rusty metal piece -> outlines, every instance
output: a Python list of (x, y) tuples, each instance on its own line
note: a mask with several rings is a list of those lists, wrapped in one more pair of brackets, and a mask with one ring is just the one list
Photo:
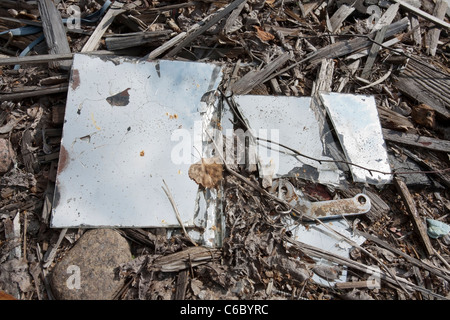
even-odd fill
[(349, 198), (325, 201), (311, 202), (305, 202), (298, 205), (297, 207), (303, 208), (306, 216), (314, 217), (319, 219), (334, 218), (345, 216), (347, 216), (363, 214), (369, 211), (371, 207), (371, 203), (367, 195), (361, 194), (356, 194), (353, 198)]
[[(312, 202), (308, 201), (300, 191), (295, 189), (295, 188), (289, 181), (282, 179), (276, 179), (269, 190), (272, 194), (276, 194), (281, 199), (285, 201), (298, 210), (303, 214), (305, 219), (314, 218), (321, 220), (339, 218), (345, 216), (359, 215), (368, 212), (371, 207), (371, 202), (368, 196), (361, 193), (351, 198)], [(281, 210), (277, 207), (277, 213), (290, 213), (292, 210)], [(291, 213), (295, 218), (296, 214)]]

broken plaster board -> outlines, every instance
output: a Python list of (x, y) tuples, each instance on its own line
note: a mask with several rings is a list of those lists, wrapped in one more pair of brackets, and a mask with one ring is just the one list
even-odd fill
[[(344, 218), (323, 223), (325, 226), (317, 224), (296, 224), (291, 220), (286, 223), (296, 226), (292, 228), (293, 239), (321, 249), (348, 259), (353, 246), (327, 228), (332, 229), (359, 245), (362, 245), (366, 240), (364, 237), (356, 235), (350, 230), (352, 230), (348, 223)], [(325, 279), (314, 273), (312, 280), (320, 284), (327, 286), (333, 286), (338, 282), (347, 282), (347, 271), (345, 267), (342, 267), (341, 273), (334, 281)], [(318, 266), (333, 267), (337, 265), (325, 259), (314, 258)]]
[[(201, 100), (204, 94), (217, 88), (222, 76), (221, 67), (212, 64), (172, 61), (156, 61), (152, 62), (121, 58), (107, 58), (76, 54), (74, 58), (66, 108), (51, 226), (59, 228), (68, 227), (180, 227), (173, 209), (162, 187), (164, 178), (172, 194), (185, 226), (193, 226), (198, 185), (188, 177), (189, 166), (199, 159), (190, 155), (198, 153), (194, 149), (196, 141), (201, 140)], [(188, 161), (173, 158), (172, 152), (177, 143), (188, 143)], [(172, 135), (181, 129), (188, 141), (179, 141), (181, 135)], [(200, 122), (200, 131), (195, 129)]]
[[(383, 136), (380, 122), (375, 100), (373, 96), (360, 95), (336, 93), (320, 93), (320, 98), (330, 117), (348, 161), (352, 163), (368, 169), (376, 170), (382, 172), (391, 172), (386, 146)], [(391, 174), (385, 174), (364, 169), (356, 166), (350, 165), (353, 180), (356, 182), (368, 183), (376, 185), (382, 185), (391, 182), (392, 178)]]
[[(235, 95), (234, 99), (253, 134), (258, 137), (278, 142), (313, 158), (327, 160), (334, 160), (325, 153), (325, 143), (333, 143), (330, 132), (328, 128), (311, 104), (312, 99), (307, 97), (267, 96), (244, 95)], [(321, 183), (337, 185), (341, 182), (341, 174), (334, 163), (321, 162), (294, 155), (290, 151), (275, 144), (269, 144), (259, 140), (256, 151), (262, 166), (266, 166), (264, 173), (270, 174), (274, 173), (274, 176), (292, 176), (302, 178), (310, 178)], [(268, 170), (271, 163), (273, 171)]]

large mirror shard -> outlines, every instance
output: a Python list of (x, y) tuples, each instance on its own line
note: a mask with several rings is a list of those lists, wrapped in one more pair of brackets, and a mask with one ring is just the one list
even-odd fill
[(335, 93), (320, 93), (320, 98), (330, 118), (348, 161), (356, 165), (349, 165), (354, 182), (367, 183), (377, 185), (382, 185), (391, 182), (392, 178), (390, 165), (375, 100), (373, 96)]
[(189, 166), (202, 158), (202, 131), (207, 124), (202, 119), (201, 110), (205, 109), (205, 98), (217, 89), (222, 77), (221, 67), (213, 64), (175, 61), (150, 61), (113, 57), (107, 58), (76, 54), (73, 61), (71, 79), (68, 94), (51, 224), (56, 227), (181, 227), (172, 205), (162, 187), (165, 181), (179, 211), (182, 223), (186, 226), (192, 226), (198, 206), (197, 201), (198, 185), (188, 177)]
[[(259, 170), (262, 178), (288, 176), (306, 179), (326, 184), (338, 185), (342, 182), (343, 174), (333, 162), (333, 156), (328, 152), (327, 147), (335, 143), (331, 131), (319, 109), (315, 108), (310, 97), (265, 96), (249, 95), (234, 95), (234, 99), (251, 132), (251, 136), (258, 140), (253, 151), (256, 153)], [(331, 162), (321, 161), (317, 160), (328, 160)]]

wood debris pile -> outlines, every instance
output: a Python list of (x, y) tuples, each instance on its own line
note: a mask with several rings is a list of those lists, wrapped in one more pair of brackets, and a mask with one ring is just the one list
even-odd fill
[[(450, 136), (448, 124), (450, 113), (450, 30), (448, 0), (336, 1), (247, 0), (151, 1), (58, 0), (18, 1), (0, 0), (0, 290), (22, 299), (52, 299), (48, 278), (54, 264), (74, 245), (84, 229), (60, 231), (49, 227), (71, 63), (74, 53), (128, 56), (149, 59), (169, 59), (221, 63), (224, 67), (224, 76), (220, 89), (222, 93), (285, 96), (312, 96), (320, 91), (374, 95), (388, 151), (394, 157), (396, 174), (393, 183), (382, 188), (349, 186), (335, 188), (297, 179), (291, 179), (313, 201), (350, 197), (363, 191), (372, 199), (372, 210), (366, 214), (349, 220), (354, 231), (368, 240), (353, 248), (348, 259), (337, 257), (294, 239), (274, 211), (274, 202), (253, 185), (260, 186), (259, 179), (237, 168), (246, 181), (224, 170), (226, 235), (222, 248), (212, 250), (194, 246), (184, 235), (174, 235), (168, 239), (164, 230), (144, 229), (118, 230), (132, 242), (136, 259), (121, 267), (121, 276), (127, 279), (126, 284), (116, 295), (117, 299), (369, 299), (397, 299), (420, 300), (450, 298), (450, 235), (432, 239), (427, 235), (425, 218), (450, 224), (449, 164)], [(347, 281), (332, 287), (318, 284), (311, 280), (313, 273), (332, 280), (345, 269), (348, 274)], [(368, 286), (374, 265), (379, 269), (380, 286)], [(316, 257), (332, 261), (336, 267), (325, 268), (315, 264)], [(62, 23), (61, 17), (74, 24)]]

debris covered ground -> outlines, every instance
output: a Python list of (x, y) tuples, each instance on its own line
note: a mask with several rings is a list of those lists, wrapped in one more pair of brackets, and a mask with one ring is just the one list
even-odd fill
[[(57, 265), (71, 252), (78, 251), (76, 259), (88, 259), (81, 247), (71, 250), (92, 230), (81, 228), (50, 228), (51, 209), (58, 165), (71, 63), (74, 53), (136, 57), (150, 60), (163, 59), (217, 63), (223, 65), (224, 75), (219, 89), (223, 102), (235, 95), (311, 97), (321, 91), (374, 95), (394, 175), (392, 183), (381, 186), (353, 183), (350, 175), (346, 184), (332, 186), (305, 179), (290, 178), (290, 182), (314, 201), (348, 198), (360, 193), (368, 195), (372, 203), (370, 212), (346, 219), (353, 232), (366, 239), (362, 244), (352, 243), (348, 259), (307, 244), (292, 235), (294, 226), (287, 226), (274, 199), (267, 195), (256, 172), (250, 173), (241, 166), (223, 169), (223, 207), (226, 235), (219, 249), (199, 246), (183, 232), (168, 233), (164, 228), (120, 228), (116, 230), (131, 245), (130, 260), (116, 257), (116, 276), (122, 280), (116, 289), (90, 287), (93, 299), (179, 299), (202, 300), (250, 299), (367, 300), (429, 300), (450, 298), (450, 218), (449, 169), (450, 43), (449, 6), (447, 0), (339, 1), (238, 0), (234, 1), (103, 1), (99, 0), (59, 1), (0, 1), (0, 298), (7, 295), (22, 300), (75, 299), (80, 297), (55, 293), (54, 274), (68, 274)], [(123, 245), (116, 235), (102, 234), (82, 241), (103, 241)], [(116, 249), (91, 246), (96, 255), (89, 263)], [(53, 23), (54, 13), (80, 26)], [(311, 280), (314, 274), (328, 280), (332, 285)], [(432, 233), (429, 220), (443, 222)], [(332, 283), (345, 271), (348, 275), (345, 282)], [(318, 264), (317, 259), (332, 261), (332, 266)], [(298, 150), (307, 156), (309, 150)]]

